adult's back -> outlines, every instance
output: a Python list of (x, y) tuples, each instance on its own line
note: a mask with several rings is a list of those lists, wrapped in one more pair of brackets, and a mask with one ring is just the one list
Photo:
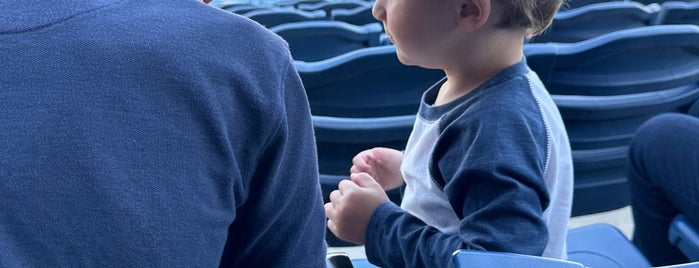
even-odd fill
[(309, 267), (325, 265), (325, 221), (317, 175), (317, 162), (307, 99), (284, 42), (256, 23), (191, 0), (168, 1), (106, 0), (42, 1), (5, 0), (0, 5), (0, 142), (0, 260), (3, 266), (49, 266), (204, 267), (219, 266), (270, 267)]

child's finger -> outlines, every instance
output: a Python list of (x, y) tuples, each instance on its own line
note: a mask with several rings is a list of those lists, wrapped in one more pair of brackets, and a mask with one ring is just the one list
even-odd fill
[(327, 224), (328, 229), (334, 234), (338, 233), (337, 232), (337, 227), (333, 220), (332, 219), (328, 219)]
[(333, 207), (338, 202), (341, 196), (341, 194), (339, 190), (335, 190), (331, 192), (329, 196), (330, 203), (332, 203)]
[(324, 203), (324, 208), (326, 216), (327, 217), (330, 219), (334, 219), (336, 216), (336, 211), (334, 205), (331, 203), (326, 203), (325, 205)]
[(382, 189), (379, 183), (372, 177), (369, 174), (361, 172), (363, 173), (352, 173), (350, 176), (352, 182), (361, 187), (370, 188), (377, 188)]
[(341, 195), (342, 195), (347, 191), (358, 188), (357, 184), (356, 184), (350, 180), (348, 180), (344, 179), (346, 180), (341, 180), (338, 185), (338, 189)]

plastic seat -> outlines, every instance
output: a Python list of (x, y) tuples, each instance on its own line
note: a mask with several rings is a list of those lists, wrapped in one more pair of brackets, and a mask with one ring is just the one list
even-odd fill
[(311, 112), (315, 115), (342, 117), (378, 117), (402, 115), (412, 115), (417, 112), (422, 94), (425, 90), (440, 80), (445, 74), (440, 70), (433, 70), (404, 65), (398, 60), (394, 46), (379, 46), (355, 50), (341, 55), (317, 62), (310, 62), (296, 61), (295, 66), (304, 84), (311, 108)]
[(672, 244), (679, 248), (690, 261), (699, 262), (699, 228), (688, 221), (684, 215), (678, 215), (671, 223), (668, 237), (671, 243)]
[(269, 9), (271, 8), (269, 7), (263, 6), (255, 4), (243, 3), (238, 3), (234, 4), (228, 4), (220, 7), (221, 9), (234, 13), (238, 14), (242, 14), (256, 10)]
[(372, 14), (372, 5), (362, 6), (350, 9), (332, 9), (330, 16), (331, 20), (343, 21), (352, 24), (358, 25), (362, 25), (379, 22)]
[(510, 268), (585, 268), (582, 264), (570, 261), (534, 256), (510, 253), (492, 252), (468, 250), (459, 250), (453, 253), (452, 260), (455, 268), (491, 268), (495, 267)]
[(595, 224), (569, 230), (567, 238), (567, 244), (568, 260), (581, 263), (587, 267), (624, 268), (637, 268), (652, 267), (646, 259), (640, 252), (618, 229), (611, 225), (607, 224)]
[(601, 36), (576, 43), (546, 43), (526, 44), (524, 50), (528, 64), (539, 76), (550, 92), (555, 95), (581, 95), (594, 96), (615, 95), (648, 92), (696, 84), (699, 78), (699, 68), (695, 68), (699, 60), (699, 27), (692, 25), (656, 25), (612, 32)]
[(690, 24), (699, 25), (699, 2), (670, 1), (663, 3), (654, 23), (658, 25), (667, 24)]
[(318, 20), (326, 20), (326, 12), (321, 10), (313, 11), (307, 11), (285, 8), (272, 8), (270, 9), (259, 9), (244, 13), (243, 16), (256, 21), (266, 27), (269, 28), (282, 24), (287, 23), (307, 21)]
[[(320, 181), (324, 202), (329, 202), (329, 193), (337, 189), (340, 180), (349, 179), (349, 170), (352, 164), (352, 158), (361, 151), (375, 147), (386, 147), (400, 150), (404, 149), (415, 119), (415, 115), (372, 118), (347, 118), (316, 116), (312, 117), (316, 138), (320, 175)], [(338, 239), (328, 230), (326, 234), (326, 240), (330, 246), (352, 246), (353, 244)], [(402, 198), (402, 188), (387, 191), (388, 196), (394, 203), (399, 204)]]
[(608, 96), (552, 95), (552, 97), (557, 105), (569, 130), (569, 135), (573, 149), (593, 149), (627, 145), (638, 126), (646, 120), (657, 114), (671, 112), (680, 112), (699, 98), (699, 83), (692, 84), (668, 89), (658, 88), (656, 91)]
[[(582, 7), (593, 4), (609, 2), (613, 1), (615, 0), (570, 0), (564, 2), (560, 9), (562, 11), (579, 8)], [(618, 0), (621, 1), (626, 1), (624, 0)]]
[[(562, 260), (518, 254), (480, 251), (459, 250), (454, 253), (452, 260), (456, 268), (465, 267), (472, 268), (509, 267), (524, 268), (529, 267), (552, 268), (585, 267), (618, 268), (648, 268), (653, 267), (636, 247), (614, 226), (607, 224), (594, 224), (569, 230), (567, 238), (567, 248), (568, 260)], [(690, 268), (699, 267), (699, 262), (657, 267), (655, 268)], [(357, 267), (375, 267), (363, 259), (355, 259), (351, 261)], [(682, 217), (678, 217), (677, 222), (685, 221)]]
[(351, 2), (326, 2), (308, 3), (300, 4), (296, 7), (301, 10), (308, 11), (322, 10), (326, 12), (328, 16), (331, 16), (331, 11), (338, 9), (354, 9), (359, 7), (363, 7), (370, 6), (370, 4), (366, 2), (353, 1)]
[(693, 262), (689, 263), (679, 264), (666, 266), (656, 267), (657, 268), (699, 268), (699, 262)]
[(283, 1), (273, 1), (273, 5), (279, 7), (290, 7), (297, 8), (302, 5), (310, 4), (329, 3), (328, 1), (322, 0), (285, 0)]
[(660, 9), (660, 5), (652, 4), (647, 6), (633, 1), (611, 1), (609, 2), (595, 3), (559, 12), (555, 14), (554, 19), (549, 29), (539, 36), (534, 37), (530, 42), (534, 43), (553, 42), (578, 42), (607, 33), (620, 30), (648, 26), (652, 25)]
[(312, 118), (318, 148), (320, 174), (348, 175), (353, 157), (361, 151), (379, 146), (402, 150), (405, 146), (415, 120), (415, 115), (396, 116), (372, 118), (348, 118), (319, 116), (315, 115)]
[(318, 61), (326, 59), (359, 49), (378, 45), (380, 36), (383, 32), (383, 28), (379, 23), (375, 23), (359, 26), (339, 21), (304, 21), (306, 22), (286, 23), (270, 28), (270, 30), (276, 33), (288, 42), (292, 56), (295, 60), (308, 61)]

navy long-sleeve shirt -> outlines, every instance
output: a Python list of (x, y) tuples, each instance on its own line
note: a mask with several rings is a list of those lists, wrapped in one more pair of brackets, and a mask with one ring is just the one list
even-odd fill
[(30, 1), (8, 0), (0, 2), (0, 208), (0, 266), (7, 267), (213, 267), (324, 267), (326, 246), (324, 241), (325, 223), (308, 102), (285, 43), (256, 23), (192, 0), (164, 1), (110, 0)]
[(412, 133), (405, 150), (401, 170), (406, 186), (401, 208), (388, 202), (381, 205), (371, 218), (366, 236), (366, 249), (368, 260), (382, 267), (448, 267), (452, 253), (458, 249), (468, 249), (507, 252), (565, 258), (565, 238), (572, 200), (573, 175), (570, 147), (564, 125), (556, 106), (536, 75), (522, 61), (499, 73), (469, 93), (449, 103), (438, 106), (433, 105), (443, 80), (425, 92)]

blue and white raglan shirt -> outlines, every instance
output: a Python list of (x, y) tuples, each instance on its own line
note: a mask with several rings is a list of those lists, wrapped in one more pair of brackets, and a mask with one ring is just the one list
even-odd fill
[(443, 80), (425, 92), (412, 133), (405, 150), (401, 170), (406, 186), (401, 208), (389, 202), (381, 205), (370, 220), (366, 237), (366, 253), (371, 262), (382, 267), (447, 267), (452, 253), (458, 249), (468, 249), (507, 252), (565, 258), (565, 238), (572, 201), (573, 173), (570, 146), (559, 111), (537, 75), (528, 68), (524, 60), (499, 73), (472, 91), (456, 100), (440, 106), (432, 106)]

